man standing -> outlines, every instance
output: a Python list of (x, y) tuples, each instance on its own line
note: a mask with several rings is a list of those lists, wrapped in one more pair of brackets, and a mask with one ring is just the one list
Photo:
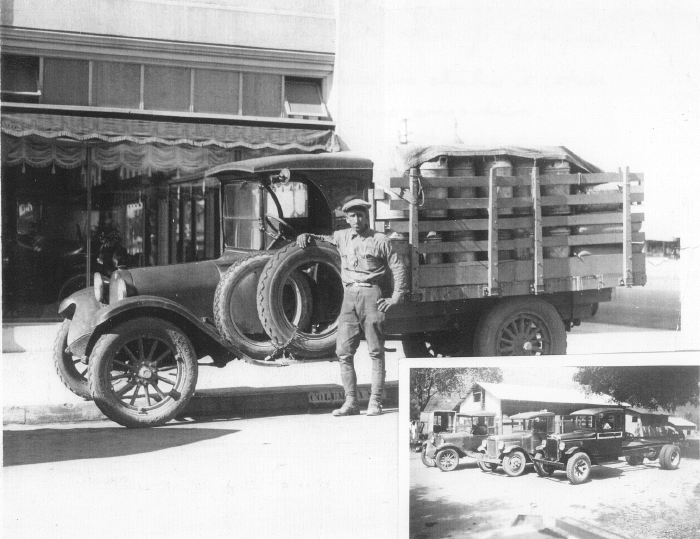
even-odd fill
[[(337, 231), (331, 236), (322, 236), (303, 233), (298, 236), (296, 244), (305, 249), (311, 238), (323, 239), (332, 243), (337, 247), (342, 259), (342, 271), (341, 276), (344, 286), (344, 296), (340, 314), (336, 350), (340, 365), (341, 377), (345, 393), (345, 402), (340, 408), (333, 411), (334, 416), (356, 415), (360, 413), (356, 392), (357, 380), (354, 365), (354, 356), (359, 346), (362, 332), (364, 333), (372, 363), (372, 385), (367, 416), (381, 415), (381, 402), (385, 377), (385, 313), (394, 305), (402, 301), (406, 288), (406, 271), (404, 265), (393, 250), (389, 239), (383, 234), (369, 228), (368, 211), (372, 204), (358, 198), (352, 198), (343, 204), (342, 209), (350, 228)], [(380, 286), (388, 278), (390, 273), (393, 278), (393, 291), (390, 298), (384, 298)]]

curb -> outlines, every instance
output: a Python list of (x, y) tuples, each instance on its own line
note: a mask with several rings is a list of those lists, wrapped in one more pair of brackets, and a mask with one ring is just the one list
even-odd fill
[[(344, 392), (341, 386), (335, 384), (321, 385), (295, 386), (264, 388), (242, 388), (208, 389), (197, 391), (179, 419), (189, 418), (193, 419), (247, 417), (269, 415), (284, 415), (290, 413), (311, 413), (318, 410), (326, 410), (339, 406), (344, 401)], [(71, 422), (98, 421), (107, 419), (93, 402), (87, 401), (83, 403), (69, 404), (11, 406), (3, 407), (3, 425), (34, 425)], [(383, 402), (389, 406), (398, 406), (398, 382), (392, 381), (385, 384)], [(365, 403), (369, 401), (370, 384), (358, 385), (358, 394), (360, 403)]]

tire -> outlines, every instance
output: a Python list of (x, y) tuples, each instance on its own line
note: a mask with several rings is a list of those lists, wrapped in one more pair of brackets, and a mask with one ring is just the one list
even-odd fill
[(452, 449), (446, 449), (439, 451), (436, 455), (435, 461), (438, 467), (441, 471), (446, 472), (452, 471), (456, 468), (459, 463), (459, 455), (456, 450)]
[[(274, 342), (279, 346), (289, 345), (290, 350), (304, 357), (311, 358), (329, 357), (334, 355), (338, 326), (338, 321), (344, 289), (340, 276), (341, 272), (341, 260), (337, 249), (328, 242), (319, 241), (302, 249), (294, 243), (274, 253), (264, 269), (258, 284), (257, 297), (258, 315), (265, 330)], [(284, 286), (294, 271), (299, 271), (307, 275), (311, 280), (313, 299), (313, 310), (309, 329), (297, 330), (285, 315), (281, 298)]]
[(198, 370), (194, 348), (182, 331), (171, 323), (155, 318), (138, 318), (116, 326), (100, 336), (90, 356), (89, 380), (93, 399), (100, 410), (110, 419), (126, 427), (150, 427), (164, 424), (181, 413), (194, 393)]
[(489, 463), (481, 461), (482, 460), (477, 460), (477, 464), (481, 471), (487, 473), (495, 471), (497, 467), (497, 465), (493, 463)]
[(547, 355), (562, 355), (566, 353), (566, 331), (562, 320), (558, 312), (551, 304), (540, 298), (534, 297), (513, 297), (500, 300), (478, 323), (474, 345), (475, 356), (524, 356)]
[[(533, 461), (535, 470), (539, 477), (551, 477), (553, 474), (555, 469), (553, 466), (541, 464), (537, 461)], [(536, 456), (538, 458), (543, 458), (544, 455), (541, 453), (537, 453)]]
[(436, 465), (436, 460), (433, 458), (428, 458), (426, 455), (426, 450), (424, 447), (421, 453), (421, 460), (423, 464), (427, 467), (435, 467)]
[(88, 380), (88, 365), (83, 364), (80, 360), (75, 358), (71, 353), (67, 351), (68, 339), (68, 333), (70, 328), (71, 320), (65, 318), (57, 334), (54, 345), (54, 352), (53, 357), (55, 370), (63, 384), (73, 393), (87, 400), (91, 400), (91, 395)]
[(589, 457), (585, 453), (579, 452), (572, 456), (567, 463), (566, 471), (567, 477), (572, 484), (580, 484), (588, 480), (590, 475), (591, 465)]
[(627, 455), (629, 456), (625, 456), (625, 459), (628, 464), (632, 466), (637, 466), (642, 464), (644, 460), (644, 457), (640, 455)]
[(669, 470), (674, 470), (678, 468), (681, 460), (681, 455), (679, 447), (673, 444), (667, 444), (662, 447), (659, 456), (659, 462), (662, 469)]
[[(268, 253), (261, 253), (239, 260), (228, 269), (219, 282), (216, 289), (213, 308), (216, 327), (224, 339), (254, 359), (263, 359), (272, 354), (276, 348), (266, 333), (245, 332), (246, 328), (242, 323), (240, 311), (235, 308), (240, 304), (255, 305), (259, 276), (272, 255)], [(295, 326), (307, 329), (312, 313), (312, 294), (308, 277), (298, 272), (293, 272), (283, 289), (283, 306), (287, 319)]]
[(517, 477), (521, 475), (525, 472), (527, 461), (525, 454), (521, 451), (516, 450), (503, 458), (503, 468), (506, 474), (512, 477)]

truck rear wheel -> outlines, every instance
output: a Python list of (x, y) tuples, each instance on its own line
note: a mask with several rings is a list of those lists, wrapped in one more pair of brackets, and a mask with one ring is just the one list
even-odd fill
[(589, 478), (591, 467), (590, 458), (585, 453), (579, 452), (570, 457), (569, 461), (567, 463), (566, 471), (569, 481), (573, 484), (579, 484), (584, 482)]
[[(534, 467), (536, 472), (539, 477), (551, 477), (555, 470), (553, 466), (543, 464), (535, 460), (534, 463)], [(544, 455), (541, 453), (537, 453), (535, 458), (544, 458)]]
[(535, 297), (512, 297), (502, 299), (486, 313), (477, 325), (474, 350), (476, 356), (519, 356), (562, 355), (566, 353), (566, 331), (562, 320), (556, 308), (543, 299)]
[[(337, 249), (328, 242), (318, 241), (304, 248), (292, 244), (274, 253), (265, 267), (258, 283), (257, 296), (258, 315), (265, 330), (278, 347), (288, 345), (291, 350), (303, 357), (318, 358), (334, 356), (339, 317), (344, 290), (341, 278), (341, 260)], [(294, 272), (302, 272), (309, 278), (313, 297), (313, 308), (308, 328), (296, 328), (285, 314), (283, 298), (283, 288)]]
[(659, 456), (659, 462), (662, 469), (669, 470), (674, 470), (678, 468), (681, 460), (681, 456), (679, 447), (673, 444), (667, 444), (662, 447)]
[[(272, 255), (268, 253), (261, 253), (239, 260), (230, 267), (222, 277), (216, 289), (213, 308), (216, 327), (225, 339), (254, 359), (263, 359), (275, 351), (275, 347), (257, 319), (251, 322), (249, 312), (240, 308), (240, 305), (255, 306), (259, 277)], [(300, 328), (307, 328), (312, 315), (312, 292), (306, 276), (298, 272), (292, 272), (290, 279), (283, 287), (282, 299), (284, 315), (291, 324)], [(259, 331), (252, 329), (259, 325)]]
[(138, 318), (115, 326), (99, 338), (90, 356), (90, 385), (93, 399), (100, 410), (110, 419), (126, 427), (150, 427), (164, 424), (181, 413), (194, 393), (197, 379), (197, 362), (194, 348), (182, 331), (171, 323), (155, 318)]
[(491, 472), (496, 470), (497, 466), (497, 464), (492, 463), (484, 462), (481, 460), (477, 460), (478, 467), (484, 472)]
[(644, 457), (640, 455), (628, 455), (624, 457), (626, 458), (625, 459), (628, 464), (632, 466), (637, 466), (642, 464), (644, 460)]

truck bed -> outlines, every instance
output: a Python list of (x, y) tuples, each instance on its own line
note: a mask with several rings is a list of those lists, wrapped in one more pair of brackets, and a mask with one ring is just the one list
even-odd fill
[[(411, 296), (414, 301), (434, 301), (561, 292), (574, 292), (626, 286), (640, 286), (646, 283), (644, 246), (645, 236), (640, 230), (645, 215), (638, 210), (643, 199), (643, 175), (626, 170), (613, 173), (534, 174), (529, 177), (497, 176), (493, 168), (488, 176), (421, 176), (419, 168), (412, 168), (404, 176), (390, 178), (391, 194), (380, 188), (371, 193), (375, 202), (374, 228), (388, 232), (407, 235), (408, 242), (393, 242), (395, 249), (404, 259), (409, 269)], [(436, 188), (470, 188), (489, 195), (476, 198), (437, 198), (429, 196)], [(433, 253), (473, 253), (474, 261), (425, 264), (422, 259)], [(468, 218), (427, 219), (419, 215), (427, 210), (465, 210), (473, 210)], [(570, 230), (591, 225), (605, 225), (605, 233), (547, 235), (547, 230), (565, 226)], [(448, 233), (471, 232), (473, 239), (454, 241), (424, 241), (426, 232)], [(570, 195), (542, 196), (542, 186), (569, 186)], [(515, 193), (529, 187), (530, 196), (500, 196), (498, 187), (513, 187)], [(530, 250), (531, 259), (505, 259), (500, 253)], [(547, 215), (552, 206), (567, 206), (572, 209), (570, 215)], [(591, 193), (589, 188), (614, 183), (619, 185), (619, 190)], [(547, 252), (559, 247), (579, 256), (548, 257)], [(521, 209), (510, 215), (501, 214), (511, 208)], [(391, 214), (391, 218), (380, 218), (382, 213)]]

